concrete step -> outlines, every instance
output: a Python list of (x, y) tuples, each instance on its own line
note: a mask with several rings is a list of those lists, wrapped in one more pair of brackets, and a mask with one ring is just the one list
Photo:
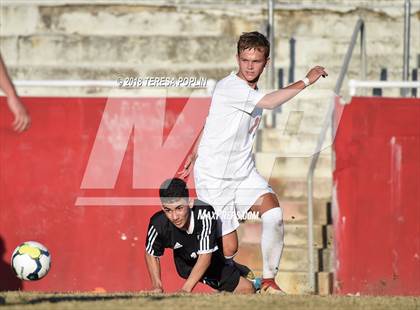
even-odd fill
[[(292, 106), (311, 108), (310, 102), (321, 102), (326, 99), (330, 99), (334, 93), (329, 89), (323, 87), (319, 84), (315, 84), (310, 86), (310, 88), (300, 93), (292, 99), (281, 105), (282, 110), (288, 107)], [(297, 67), (302, 70), (311, 69), (304, 66)], [(297, 77), (296, 79), (300, 78)]]
[(333, 277), (334, 273), (332, 272), (320, 272), (316, 273), (316, 283), (317, 287), (316, 290), (318, 295), (324, 296), (331, 295), (333, 292), (333, 284), (334, 286)]
[[(306, 225), (307, 221), (307, 215), (308, 211), (307, 206), (307, 201), (299, 200), (281, 200), (280, 203), (283, 213), (283, 220), (286, 225), (293, 224), (301, 224)], [(321, 225), (325, 225), (331, 222), (330, 215), (331, 217), (330, 205), (329, 201), (324, 199), (315, 199), (313, 202), (313, 219), (315, 224)]]
[(195, 37), (175, 36), (127, 36), (123, 35), (115, 36), (84, 36), (72, 34), (52, 34), (48, 35), (33, 35), (18, 37), (3, 37), (1, 46), (7, 50), (11, 49), (10, 44), (14, 48), (20, 65), (60, 65), (64, 66), (73, 65), (93, 64), (101, 65), (112, 64), (116, 66), (128, 63), (133, 65), (140, 64), (155, 64), (162, 68), (177, 63), (184, 63), (186, 68), (193, 64), (208, 63), (232, 65), (232, 57), (235, 53), (235, 38), (228, 36), (199, 36)]
[[(279, 270), (284, 271), (304, 271), (308, 270), (308, 251), (306, 248), (290, 247), (285, 247), (283, 251), (281, 261), (280, 260)], [(235, 261), (237, 261), (247, 266), (253, 270), (261, 270), (263, 265), (262, 262), (262, 256), (260, 247), (250, 243), (241, 243), (239, 249), (238, 253), (235, 257)], [(315, 266), (319, 266), (320, 260), (318, 254), (318, 250), (314, 249)]]
[[(308, 210), (306, 201), (296, 200), (283, 200), (279, 202), (283, 212), (283, 220), (286, 225), (293, 224), (301, 224), (306, 225), (307, 219)], [(321, 225), (325, 225), (331, 222), (330, 217), (331, 215), (330, 210), (330, 203), (326, 200), (322, 199), (318, 200), (316, 198), (313, 202), (313, 218), (314, 224)]]
[(308, 275), (306, 272), (292, 272), (279, 272), (276, 277), (276, 281), (283, 290), (288, 294), (305, 294), (309, 292)]
[[(281, 109), (287, 109), (289, 104), (293, 109), (297, 101), (304, 98), (304, 102), (311, 102), (311, 100), (319, 100), (324, 101), (329, 98), (327, 94), (332, 94), (337, 80), (337, 75), (341, 68), (343, 59), (338, 62), (331, 61), (329, 59), (326, 61), (322, 61), (322, 63), (326, 68), (329, 73), (329, 77), (322, 79), (281, 106)], [(344, 81), (340, 94), (343, 95), (348, 91), (348, 81), (351, 79), (360, 79), (360, 67), (359, 63), (355, 63), (358, 57), (353, 57), (353, 58)], [(367, 80), (378, 80), (380, 75), (380, 71), (385, 65), (383, 64), (395, 63), (395, 60), (391, 62), (382, 63), (373, 59), (368, 57), (369, 66), (367, 72)], [(308, 72), (311, 68), (312, 61), (300, 61), (301, 65), (298, 64), (295, 68), (295, 80), (302, 79)], [(395, 66), (391, 65), (388, 68), (388, 80), (399, 80), (402, 74), (400, 68)], [(289, 58), (279, 59), (276, 63), (276, 68), (282, 68), (285, 73), (284, 80), (284, 85), (288, 85), (288, 76), (287, 72), (289, 63), (284, 61)], [(328, 56), (324, 55), (324, 57), (332, 59), (334, 57), (335, 61), (340, 59), (334, 55)], [(413, 54), (412, 59), (413, 63), (416, 63), (416, 59)]]
[[(302, 178), (275, 178), (270, 178), (269, 183), (274, 191), (282, 200), (291, 199), (307, 199), (307, 184), (306, 179)], [(332, 177), (319, 177), (313, 179), (313, 199), (331, 199), (332, 187)]]
[(334, 94), (332, 91), (323, 89), (315, 89), (310, 90), (306, 93), (302, 93), (297, 96), (281, 106), (281, 109), (275, 110), (277, 118), (277, 123), (281, 122), (283, 118), (293, 111), (299, 111), (303, 112), (305, 116), (312, 116), (317, 117), (320, 119), (324, 119), (328, 111), (330, 104), (334, 98)]
[[(286, 293), (291, 295), (298, 294), (306, 294), (311, 293), (310, 290), (307, 272), (279, 272), (276, 277), (276, 281), (280, 286)], [(321, 295), (328, 295), (332, 293), (332, 274), (325, 272), (320, 272), (315, 275), (316, 277), (316, 291)]]
[[(307, 227), (304, 225), (294, 225), (285, 223), (285, 245), (276, 280), (287, 294), (305, 294), (310, 293), (309, 289), (307, 269), (308, 269), (307, 238)], [(316, 275), (316, 289), (318, 294), (323, 295), (328, 295), (332, 293), (334, 262), (334, 251), (331, 247), (333, 242), (333, 229), (332, 225), (315, 225), (314, 230), (314, 235), (315, 245), (314, 252)], [(238, 230), (240, 248), (235, 260), (248, 266), (252, 269), (257, 276), (262, 276), (262, 262), (260, 245), (261, 237), (261, 221), (249, 221), (241, 224)]]
[[(283, 250), (282, 256), (279, 267), (279, 271), (305, 271), (309, 269), (308, 258), (308, 251), (307, 247), (295, 247), (285, 246)], [(263, 266), (262, 259), (261, 248), (259, 244), (241, 242), (239, 248), (238, 253), (235, 257), (235, 260), (247, 266), (253, 270), (261, 270)], [(315, 261), (314, 266), (316, 271), (333, 272), (334, 268), (334, 250), (330, 248), (325, 248), (321, 249), (314, 249), (313, 253)]]
[[(399, 58), (403, 57), (402, 50), (399, 47), (395, 50), (402, 51), (397, 53), (388, 52), (375, 55), (369, 55), (369, 49), (368, 52), (368, 59), (369, 67), (373, 67), (371, 69), (375, 67), (378, 68), (382, 67), (395, 63), (395, 58)], [(322, 54), (315, 55), (307, 62), (312, 63), (325, 63), (325, 58), (328, 58), (328, 64), (341, 64), (345, 56), (345, 52), (342, 53), (338, 54), (320, 55)], [(351, 70), (357, 70), (357, 68), (360, 68), (360, 58), (358, 54), (354, 54), (351, 61), (350, 66)], [(412, 55), (410, 61), (413, 61), (414, 64), (416, 60), (414, 55)]]
[(308, 157), (313, 155), (317, 152), (327, 153), (331, 151), (331, 137), (329, 133), (327, 133), (326, 138), (320, 149), (317, 148), (317, 145), (321, 129), (320, 127), (318, 132), (304, 134), (300, 133), (290, 135), (283, 130), (275, 129), (259, 129), (257, 133), (256, 152), (269, 152), (278, 154), (279, 157)]
[[(301, 178), (305, 179), (307, 175), (312, 159), (312, 157), (279, 157), (276, 153), (260, 152), (255, 152), (255, 158), (256, 166), (259, 173), (265, 178), (269, 180), (271, 178), (286, 178), (290, 177), (295, 178)], [(332, 177), (332, 170), (331, 155), (325, 152), (319, 157), (314, 176), (315, 178), (324, 177)]]
[[(24, 35), (44, 33), (57, 33), (80, 34), (88, 36), (95, 35), (113, 36), (118, 35), (147, 35), (151, 36), (168, 35), (183, 35), (187, 36), (202, 35), (222, 35), (228, 33), (239, 35), (245, 26), (250, 29), (257, 29), (260, 24), (259, 20), (246, 20), (246, 26), (242, 13), (236, 10), (244, 6), (237, 6), (234, 10), (229, 10), (229, 18), (225, 18), (226, 9), (221, 9), (219, 4), (215, 4), (213, 9), (197, 9), (187, 8), (185, 2), (175, 1), (156, 4), (151, 1), (140, 1), (135, 2), (129, 1), (117, 1), (108, 5), (104, 3), (96, 3), (81, 5), (68, 3), (43, 5), (41, 0), (40, 6), (28, 4), (17, 6), (10, 6), (2, 5), (2, 34), (7, 35), (17, 34)], [(17, 18), (20, 23), (13, 23)], [(193, 7), (198, 5), (194, 2)]]
[[(335, 268), (335, 252), (333, 248), (322, 248), (318, 253), (319, 260), (320, 264), (319, 266), (319, 270), (327, 272), (334, 272)], [(328, 241), (331, 243), (332, 241), (333, 240)]]
[[(284, 241), (285, 247), (296, 247), (307, 248), (307, 234), (308, 230), (306, 225), (300, 224), (292, 224), (284, 223), (284, 234), (285, 232)], [(261, 232), (262, 224), (260, 220), (255, 220), (253, 221), (249, 221), (241, 224), (237, 230), (240, 244), (253, 244), (258, 246), (261, 241)], [(332, 246), (333, 234), (332, 235), (333, 230), (331, 225), (314, 225), (314, 230), (313, 234), (314, 242), (314, 247), (319, 249), (329, 247), (327, 246)]]
[(327, 112), (323, 111), (322, 113), (316, 114), (308, 114), (311, 112), (300, 110), (294, 110), (292, 111), (278, 113), (275, 115), (276, 121), (274, 126), (270, 126), (269, 128), (273, 127), (283, 132), (283, 134), (291, 135), (314, 134), (319, 134), (323, 128), (327, 115), (326, 117)]
[(100, 11), (91, 6), (75, 6), (71, 11), (64, 6), (55, 8), (41, 7), (40, 12), (41, 17), (48, 16), (52, 16), (52, 21), (49, 26), (50, 32), (56, 32), (77, 33), (87, 35), (136, 35), (141, 34), (155, 36), (168, 34), (199, 35), (219, 35), (224, 33), (229, 24), (229, 20), (225, 19), (212, 17), (208, 12), (202, 11), (198, 11), (193, 14), (187, 10), (177, 9), (176, 7), (146, 6), (139, 5), (135, 6), (131, 5), (113, 6), (101, 6)]

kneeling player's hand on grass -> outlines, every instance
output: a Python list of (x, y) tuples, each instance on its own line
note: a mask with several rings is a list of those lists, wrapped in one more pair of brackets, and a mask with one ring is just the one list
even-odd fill
[(191, 290), (187, 289), (183, 287), (184, 288), (182, 288), (176, 292), (180, 293), (191, 293)]
[(310, 84), (312, 84), (316, 82), (321, 76), (325, 78), (328, 74), (325, 70), (325, 68), (321, 66), (316, 66), (310, 70), (306, 76), (309, 80)]

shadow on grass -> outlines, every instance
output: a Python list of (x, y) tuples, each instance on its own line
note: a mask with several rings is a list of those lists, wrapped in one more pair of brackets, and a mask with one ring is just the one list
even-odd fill
[(183, 295), (172, 295), (174, 294), (167, 295), (163, 295), (146, 294), (144, 295), (131, 295), (99, 296), (57, 296), (43, 297), (30, 299), (30, 297), (26, 300), (22, 300), (18, 302), (14, 302), (10, 303), (6, 302), (4, 298), (0, 297), (0, 305), (7, 305), (11, 306), (18, 305), (23, 305), (38, 304), (46, 302), (52, 303), (69, 302), (74, 302), (72, 301), (80, 302), (103, 301), (117, 300), (142, 299), (146, 301), (157, 301), (170, 298), (178, 298)]
[[(2, 236), (0, 236), (0, 291), (16, 291), (22, 289), (22, 281), (17, 278), (11, 266), (9, 261), (2, 257), (4, 257), (6, 253), (6, 245), (4, 240)], [(0, 300), (0, 304), (2, 304), (1, 302)]]

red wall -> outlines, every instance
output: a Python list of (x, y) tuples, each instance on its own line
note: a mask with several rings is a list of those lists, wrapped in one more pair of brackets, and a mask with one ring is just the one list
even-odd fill
[[(130, 98), (113, 99), (101, 98), (23, 98), (32, 116), (32, 127), (26, 132), (17, 135), (11, 128), (12, 117), (5, 105), (5, 97), (0, 100), (0, 289), (16, 289), (48, 291), (114, 291), (143, 290), (151, 287), (143, 256), (146, 230), (150, 216), (159, 209), (157, 188), (165, 178), (173, 177), (201, 128), (208, 110), (209, 99), (144, 98), (140, 99)], [(20, 243), (28, 240), (35, 240), (47, 245), (52, 255), (52, 268), (45, 278), (36, 282), (19, 282), (12, 273), (9, 264), (13, 249)], [(167, 251), (162, 261), (163, 285), (169, 292), (179, 289), (183, 282), (176, 274), (171, 251)], [(203, 285), (198, 285), (198, 291), (210, 291)]]
[(338, 203), (334, 213), (336, 260), (336, 285), (335, 292), (340, 294), (405, 295), (420, 295), (420, 99), (368, 98), (353, 98), (352, 102), (344, 108), (334, 145), (336, 154), (336, 167), (334, 173), (334, 184)]
[[(119, 98), (24, 98), (34, 120), (30, 130), (22, 134), (15, 134), (11, 129), (12, 116), (5, 106), (5, 99), (0, 97), (0, 289), (16, 289), (49, 291), (94, 290), (120, 291), (149, 289), (150, 285), (143, 257), (145, 237), (149, 216), (159, 209), (157, 187), (163, 179), (173, 176), (183, 161), (207, 115), (209, 99)], [(336, 165), (334, 176), (338, 206), (334, 214), (337, 265), (335, 293), (389, 294), (420, 295), (420, 262), (420, 101), (412, 99), (356, 98), (344, 110), (335, 141)], [(16, 245), (27, 240), (35, 240), (45, 244), (52, 253), (52, 267), (48, 276), (37, 282), (19, 282), (13, 275), (9, 266), (11, 253)], [(162, 259), (164, 287), (171, 292), (180, 288), (183, 282), (176, 274), (169, 250)], [(205, 286), (200, 285), (197, 291), (210, 291)]]

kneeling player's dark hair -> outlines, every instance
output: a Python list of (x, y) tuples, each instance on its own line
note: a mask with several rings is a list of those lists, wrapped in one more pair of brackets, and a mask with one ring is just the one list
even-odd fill
[(182, 179), (176, 178), (172, 178), (164, 181), (160, 187), (159, 193), (162, 202), (167, 203), (171, 202), (180, 198), (188, 198), (189, 196), (189, 192), (186, 184)]

